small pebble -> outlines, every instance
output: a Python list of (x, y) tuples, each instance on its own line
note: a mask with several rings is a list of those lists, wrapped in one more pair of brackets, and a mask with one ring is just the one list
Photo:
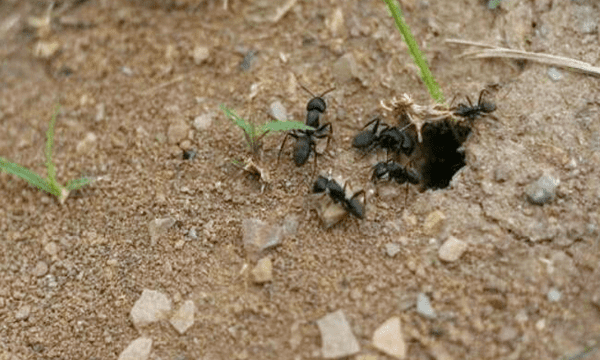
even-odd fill
[(514, 327), (508, 326), (504, 326), (500, 331), (498, 335), (498, 340), (502, 342), (509, 342), (515, 339), (518, 335), (518, 331)]
[(149, 358), (152, 347), (152, 339), (143, 337), (140, 337), (130, 343), (127, 347), (119, 356), (118, 360), (146, 360)]
[(240, 65), (240, 69), (243, 71), (249, 71), (254, 60), (256, 53), (257, 52), (252, 50), (247, 52), (242, 61)]
[(549, 67), (547, 73), (549, 78), (554, 81), (558, 81), (562, 79), (563, 75), (557, 68), (553, 67)]
[(44, 248), (45, 251), (48, 255), (53, 256), (57, 255), (59, 249), (57, 244), (53, 242), (50, 242), (46, 244)]
[(15, 319), (19, 321), (21, 320), (25, 320), (30, 317), (31, 307), (30, 305), (22, 305), (18, 310), (15, 315)]
[(251, 272), (253, 283), (260, 284), (272, 281), (272, 261), (268, 258), (264, 258), (259, 260), (257, 264)]
[(558, 289), (554, 288), (552, 288), (547, 294), (548, 301), (553, 302), (558, 302), (561, 298), (561, 293)]
[(106, 113), (106, 107), (104, 103), (100, 103), (96, 105), (96, 110), (95, 121), (98, 122), (102, 121), (105, 119)]
[(150, 235), (151, 241), (151, 245), (155, 245), (159, 237), (167, 232), (168, 229), (172, 227), (176, 223), (175, 219), (171, 217), (156, 219), (151, 221), (148, 225), (148, 230)]
[(398, 253), (400, 252), (400, 248), (399, 244), (395, 243), (389, 243), (385, 245), (386, 254), (391, 257), (393, 257)]
[(355, 59), (352, 54), (348, 53), (339, 58), (334, 64), (333, 67), (332, 72), (337, 84), (342, 84), (359, 77), (358, 76), (358, 67)]
[(343, 35), (345, 31), (345, 25), (343, 12), (342, 7), (337, 7), (326, 21), (326, 25), (330, 31), (333, 37), (335, 37), (339, 35)]
[(375, 332), (372, 340), (374, 347), (388, 355), (402, 360), (406, 355), (406, 345), (402, 334), (400, 318), (398, 317), (392, 317), (382, 324)]
[(417, 312), (421, 315), (427, 318), (434, 319), (436, 316), (435, 312), (431, 305), (430, 300), (427, 295), (423, 293), (419, 293), (417, 300)]
[(186, 300), (181, 306), (170, 318), (170, 322), (175, 329), (182, 335), (194, 324), (195, 305), (192, 300)]
[(278, 100), (271, 103), (269, 109), (269, 114), (274, 118), (277, 120), (282, 121), (286, 121), (287, 119), (287, 111), (283, 104)]
[(208, 47), (202, 46), (198, 46), (193, 49), (193, 53), (192, 55), (194, 62), (196, 65), (200, 65), (206, 61), (207, 61), (210, 55), (210, 52)]
[(183, 159), (186, 160), (193, 160), (196, 156), (197, 154), (195, 150), (194, 149), (190, 149), (183, 152)]
[(133, 76), (134, 74), (133, 70), (131, 68), (124, 66), (125, 67), (121, 67), (120, 69), (123, 74), (127, 76)]
[(271, 225), (261, 220), (254, 218), (250, 219), (244, 219), (242, 223), (243, 233), (243, 244), (246, 251), (253, 252), (260, 252), (272, 247), (279, 245), (286, 234), (281, 226)]
[(169, 143), (174, 144), (178, 143), (187, 138), (189, 133), (190, 127), (184, 120), (180, 119), (175, 121), (169, 125), (167, 133), (167, 139)]
[(35, 46), (33, 50), (34, 56), (43, 59), (49, 59), (56, 55), (61, 48), (60, 42), (52, 41), (39, 41)]
[(137, 329), (139, 329), (149, 324), (166, 318), (166, 316), (171, 312), (171, 300), (165, 295), (157, 291), (144, 289), (139, 299), (135, 303), (130, 313), (131, 318), (134, 325)]
[(445, 223), (446, 217), (444, 213), (440, 210), (436, 210), (428, 214), (423, 224), (423, 232), (427, 235), (431, 236), (435, 236), (439, 234), (443, 227)]
[(459, 259), (463, 255), (467, 248), (467, 243), (463, 241), (451, 236), (445, 242), (440, 248), (438, 254), (439, 258), (444, 261), (449, 262), (453, 262)]
[(41, 277), (47, 274), (48, 270), (48, 265), (43, 261), (39, 261), (33, 270), (33, 275), (37, 277)]
[(188, 231), (187, 235), (190, 239), (195, 240), (199, 239), (198, 238), (196, 227), (193, 227)]
[(551, 201), (555, 198), (556, 194), (556, 189), (560, 183), (559, 179), (549, 175), (544, 175), (537, 180), (526, 188), (526, 192), (529, 202), (535, 205), (542, 205), (547, 203)]
[(342, 310), (337, 311), (326, 315), (317, 321), (317, 323), (321, 336), (322, 349), (321, 352), (322, 357), (328, 359), (346, 357), (356, 354), (360, 351), (360, 346), (357, 340), (353, 334), (350, 326)]
[(194, 128), (199, 131), (208, 129), (211, 125), (215, 116), (214, 113), (205, 113), (194, 118), (193, 125)]

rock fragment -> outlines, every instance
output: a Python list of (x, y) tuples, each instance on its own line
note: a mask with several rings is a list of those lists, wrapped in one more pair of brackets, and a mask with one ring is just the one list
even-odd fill
[(348, 53), (341, 57), (334, 63), (332, 71), (334, 77), (336, 81), (336, 83), (341, 84), (348, 82), (351, 80), (358, 78), (358, 67), (355, 59), (353, 55)]
[(193, 50), (192, 55), (194, 62), (196, 65), (200, 65), (203, 63), (207, 61), (210, 55), (210, 51), (208, 47), (204, 46), (196, 46)]
[(15, 314), (15, 319), (19, 321), (21, 320), (25, 320), (29, 318), (31, 311), (31, 306), (29, 305), (24, 305), (20, 307)]
[(149, 324), (166, 318), (171, 310), (171, 302), (167, 296), (159, 292), (152, 290), (144, 289), (140, 297), (134, 305), (130, 313), (134, 326), (139, 329)]
[(251, 272), (253, 283), (260, 284), (272, 281), (272, 261), (268, 258), (264, 258), (259, 260), (257, 264)]
[(260, 252), (280, 244), (286, 233), (282, 227), (278, 225), (271, 225), (259, 219), (254, 218), (250, 219), (245, 219), (242, 224), (243, 230), (243, 244), (246, 251), (253, 252)]
[(328, 359), (345, 357), (353, 355), (360, 351), (360, 347), (358, 342), (352, 332), (349, 324), (342, 310), (337, 311), (329, 314), (316, 321), (322, 337), (322, 356)]
[(269, 115), (270, 115), (275, 119), (279, 121), (286, 121), (287, 119), (287, 111), (284, 105), (279, 100), (275, 100), (277, 101), (272, 102), (269, 107)]
[(32, 272), (33, 275), (37, 277), (41, 277), (47, 274), (48, 270), (48, 265), (43, 261), (39, 261), (36, 265)]
[(168, 229), (172, 227), (175, 223), (175, 219), (171, 217), (163, 218), (153, 220), (148, 224), (148, 228), (151, 240), (151, 245), (154, 246), (159, 237), (167, 232)]
[(427, 295), (423, 293), (419, 293), (418, 295), (417, 302), (417, 312), (421, 315), (427, 318), (434, 319), (436, 316), (435, 312), (431, 305), (430, 300)]
[(400, 317), (392, 317), (382, 324), (375, 332), (372, 340), (374, 347), (390, 356), (400, 359), (403, 359), (406, 355), (406, 345), (404, 341), (401, 329)]
[(400, 252), (400, 248), (399, 244), (395, 243), (389, 243), (385, 245), (386, 254), (391, 257), (393, 257), (398, 253)]
[(561, 293), (558, 289), (554, 288), (553, 288), (547, 293), (547, 297), (548, 301), (553, 302), (558, 302), (561, 298)]
[(172, 144), (176, 144), (187, 138), (189, 133), (190, 128), (188, 124), (183, 120), (179, 119), (170, 124), (168, 128), (167, 135), (168, 142)]
[(463, 255), (467, 248), (467, 243), (452, 236), (450, 236), (440, 248), (438, 254), (439, 258), (444, 261), (449, 262), (453, 262), (459, 259)]
[(544, 175), (536, 181), (528, 186), (526, 190), (527, 197), (530, 203), (537, 205), (542, 205), (547, 203), (551, 201), (555, 198), (556, 194), (556, 189), (561, 181), (557, 178), (549, 175)]
[(194, 128), (199, 131), (208, 129), (211, 125), (215, 116), (214, 113), (205, 113), (194, 118), (193, 125)]
[(130, 343), (124, 351), (119, 356), (118, 360), (147, 360), (150, 354), (152, 346), (152, 339), (144, 337), (140, 337)]
[(430, 236), (437, 236), (442, 229), (445, 223), (446, 217), (444, 213), (440, 210), (436, 210), (428, 214), (423, 224), (423, 232)]
[(182, 335), (193, 325), (194, 321), (195, 309), (195, 303), (191, 300), (187, 300), (182, 304), (178, 310), (174, 312), (170, 319), (170, 322), (175, 329)]

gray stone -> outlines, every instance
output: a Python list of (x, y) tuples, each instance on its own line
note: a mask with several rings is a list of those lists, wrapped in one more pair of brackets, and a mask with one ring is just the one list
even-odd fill
[(426, 296), (423, 292), (418, 294), (417, 303), (417, 312), (421, 315), (427, 318), (433, 319), (437, 316), (434, 310), (431, 305), (430, 300), (427, 295)]
[(406, 355), (406, 346), (401, 329), (401, 325), (400, 318), (396, 316), (389, 319), (376, 329), (374, 333), (372, 342), (373, 342), (374, 347), (388, 355), (402, 360)]
[(463, 241), (451, 236), (445, 242), (440, 248), (438, 254), (439, 258), (444, 261), (449, 262), (453, 262), (459, 259), (467, 249), (467, 243)]
[(274, 118), (277, 120), (282, 121), (286, 121), (287, 119), (287, 111), (284, 105), (278, 100), (272, 102), (269, 107), (269, 114)]
[(322, 356), (329, 359), (345, 357), (353, 355), (360, 351), (360, 345), (352, 332), (349, 324), (342, 310), (337, 311), (329, 314), (316, 321), (321, 334), (322, 342)]
[(181, 306), (170, 318), (170, 322), (175, 329), (182, 335), (194, 324), (195, 306), (193, 300), (186, 300)]
[(194, 128), (199, 131), (208, 129), (212, 124), (215, 114), (213, 113), (205, 113), (194, 118), (193, 125)]
[(385, 245), (386, 254), (391, 257), (393, 257), (398, 253), (400, 252), (400, 248), (399, 244), (395, 243), (389, 243)]
[(196, 227), (193, 227), (188, 231), (187, 235), (190, 239), (195, 240), (199, 239), (198, 238)]
[(358, 76), (358, 69), (355, 58), (352, 54), (348, 53), (339, 58), (334, 64), (332, 69), (333, 75), (335, 79), (338, 84), (342, 84), (359, 77)]
[(130, 343), (124, 351), (119, 356), (118, 360), (146, 360), (149, 358), (152, 347), (152, 339), (144, 337), (140, 337)]
[(562, 79), (563, 75), (561, 71), (554, 67), (549, 67), (547, 73), (549, 78), (554, 81), (558, 81)]
[(547, 297), (548, 301), (553, 302), (558, 302), (561, 298), (562, 294), (561, 293), (558, 289), (554, 288), (553, 288), (547, 293)]
[(527, 197), (530, 203), (537, 205), (542, 205), (551, 201), (555, 198), (556, 194), (556, 189), (560, 183), (559, 179), (549, 175), (544, 175), (536, 181), (528, 186), (526, 190)]
[(168, 229), (172, 227), (175, 223), (175, 219), (171, 217), (163, 218), (153, 220), (148, 224), (148, 228), (151, 240), (151, 245), (155, 245), (159, 237), (167, 232)]
[(498, 340), (502, 342), (508, 342), (514, 340), (518, 335), (518, 330), (511, 326), (504, 326), (500, 331), (498, 335)]
[(165, 319), (171, 311), (171, 302), (165, 294), (152, 290), (144, 289), (141, 296), (136, 302), (133, 307), (130, 314), (134, 325), (137, 329), (139, 329), (153, 322)]

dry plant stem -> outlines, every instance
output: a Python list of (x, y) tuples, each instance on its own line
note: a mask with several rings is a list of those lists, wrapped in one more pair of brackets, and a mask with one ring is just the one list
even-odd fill
[(486, 44), (455, 39), (446, 39), (447, 43), (484, 47), (486, 49), (480, 50), (468, 51), (458, 55), (458, 58), (505, 58), (527, 60), (568, 69), (595, 76), (600, 76), (600, 67), (595, 67), (590, 64), (575, 59), (547, 54), (529, 52), (493, 46)]

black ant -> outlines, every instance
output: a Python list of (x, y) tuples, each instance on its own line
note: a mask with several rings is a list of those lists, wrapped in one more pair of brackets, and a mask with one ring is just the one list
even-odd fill
[[(318, 193), (327, 192), (333, 201), (337, 203), (340, 203), (347, 212), (360, 219), (364, 219), (365, 211), (364, 204), (366, 204), (366, 194), (364, 190), (361, 190), (355, 193), (349, 198), (346, 197), (346, 192), (345, 192), (347, 183), (342, 187), (334, 180), (323, 176), (319, 176), (313, 186), (313, 193)], [(363, 195), (363, 205), (357, 198), (361, 195)]]
[(490, 114), (496, 110), (496, 106), (493, 102), (483, 101), (483, 95), (489, 92), (485, 89), (480, 92), (478, 101), (476, 105), (473, 105), (469, 97), (466, 97), (468, 104), (460, 103), (454, 108), (452, 109), (454, 115), (462, 117), (468, 119), (472, 121), (485, 114)]
[(310, 126), (314, 128), (319, 128), (319, 124), (320, 116), (325, 112), (326, 108), (326, 103), (323, 96), (332, 91), (335, 90), (335, 87), (330, 88), (318, 96), (314, 95), (308, 88), (301, 84), (299, 85), (313, 97), (307, 104), (307, 110), (306, 125)]
[[(368, 128), (372, 123), (376, 124), (369, 130), (362, 131), (354, 138), (352, 146), (362, 151), (367, 152), (379, 147), (398, 154), (403, 153), (408, 156), (410, 156), (414, 150), (416, 142), (404, 131), (408, 126), (402, 128), (390, 126), (377, 117), (364, 126), (363, 129)], [(384, 128), (379, 133), (378, 132), (379, 128)]]
[(408, 195), (408, 187), (409, 183), (414, 185), (419, 184), (422, 180), (421, 174), (396, 162), (389, 160), (385, 162), (378, 162), (373, 168), (372, 181), (377, 181), (387, 176), (388, 180), (393, 180), (400, 184), (406, 183), (405, 206), (406, 207)]
[(390, 180), (394, 180), (399, 184), (403, 184), (407, 182), (413, 184), (419, 184), (421, 181), (421, 176), (417, 172), (402, 165), (394, 161), (388, 160), (389, 161), (381, 162), (377, 163), (373, 168), (373, 172), (372, 179), (374, 181), (379, 180), (383, 178), (387, 175)]
[(286, 133), (278, 155), (278, 162), (288, 137), (292, 137), (297, 140), (294, 149), (294, 160), (297, 166), (304, 165), (310, 156), (311, 152), (315, 152), (315, 170), (317, 165), (316, 139), (327, 138), (326, 150), (333, 135), (333, 129), (331, 123), (319, 124), (320, 117), (326, 109), (326, 104), (322, 96), (336, 88), (331, 88), (319, 96), (315, 96), (311, 91), (301, 84), (301, 87), (314, 96), (307, 104), (307, 113), (306, 124), (312, 128), (307, 130), (292, 130)]

